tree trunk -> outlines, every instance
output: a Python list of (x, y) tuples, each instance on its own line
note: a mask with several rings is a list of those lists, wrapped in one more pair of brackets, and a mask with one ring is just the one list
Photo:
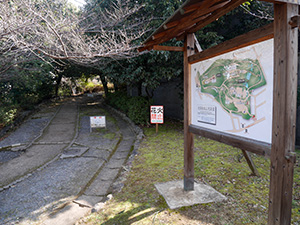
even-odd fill
[(102, 83), (104, 89), (105, 95), (106, 97), (108, 94), (108, 89), (107, 82), (104, 75), (102, 74), (100, 74), (101, 83)]
[(117, 82), (115, 82), (113, 83), (115, 92), (119, 91), (119, 86)]
[(137, 84), (138, 92), (138, 96), (142, 96), (142, 82), (140, 82)]
[(55, 96), (58, 97), (58, 92), (59, 88), (62, 78), (63, 74), (62, 73), (58, 73), (58, 76), (56, 82), (55, 92)]
[(152, 97), (153, 99), (154, 91), (154, 90), (150, 88), (150, 91), (148, 87), (146, 87), (146, 91), (149, 101)]

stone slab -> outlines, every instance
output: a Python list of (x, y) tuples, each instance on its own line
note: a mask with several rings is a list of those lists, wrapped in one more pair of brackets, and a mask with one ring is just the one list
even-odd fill
[(100, 173), (101, 174), (99, 174), (97, 179), (99, 179), (105, 181), (109, 180), (113, 181), (115, 179), (119, 172), (119, 169), (110, 169), (105, 167)]
[(75, 132), (76, 124), (74, 120), (74, 123), (60, 124), (50, 124), (46, 129), (44, 132), (43, 136), (36, 141), (40, 142), (63, 142), (70, 141), (73, 139)]
[(196, 183), (195, 181), (194, 187), (194, 191), (184, 191), (183, 186), (183, 180), (178, 180), (176, 181), (171, 181), (164, 183), (160, 183), (154, 184), (159, 193), (163, 196), (167, 203), (170, 209), (174, 209), (179, 208), (185, 206), (191, 206), (197, 204), (202, 204), (227, 200), (227, 198), (223, 195), (208, 185), (201, 183)]
[(84, 154), (88, 149), (88, 147), (72, 147), (67, 149), (66, 149), (60, 157), (61, 159), (68, 158), (78, 157)]
[(79, 206), (84, 207), (88, 207), (92, 208), (98, 203), (102, 201), (103, 197), (93, 196), (81, 195), (83, 196), (81, 196), (75, 200), (73, 202), (77, 204), (79, 204)]
[(86, 157), (93, 157), (100, 158), (106, 160), (107, 160), (110, 155), (110, 151), (106, 149), (102, 150), (93, 148), (91, 149), (90, 149), (86, 152), (85, 152), (83, 156)]
[(76, 121), (77, 119), (77, 112), (75, 111), (76, 112), (68, 113), (61, 113), (56, 116), (51, 122), (52, 124), (56, 124), (59, 123), (59, 124), (63, 123), (65, 124), (69, 122)]
[(41, 223), (44, 225), (54, 225), (52, 224), (59, 225), (73, 225), (82, 217), (90, 213), (91, 209), (88, 207), (82, 207), (75, 203), (71, 203), (65, 207), (60, 211), (50, 216), (45, 220)]
[(113, 181), (104, 181), (100, 179), (96, 179), (92, 184), (84, 193), (86, 195), (99, 196), (103, 196), (107, 195), (109, 189), (112, 184)]
[(112, 158), (113, 159), (127, 159), (130, 151), (130, 149), (127, 150), (129, 151), (118, 151), (119, 150), (118, 148), (117, 152), (116, 151)]
[(108, 168), (114, 169), (119, 168), (121, 168), (125, 162), (125, 159), (115, 159), (112, 157), (106, 166)]

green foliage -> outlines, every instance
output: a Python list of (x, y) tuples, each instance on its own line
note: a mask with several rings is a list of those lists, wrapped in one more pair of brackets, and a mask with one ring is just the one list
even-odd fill
[[(107, 75), (111, 81), (115, 84), (125, 84), (131, 86), (140, 88), (144, 87), (148, 90), (152, 90), (158, 87), (162, 81), (167, 81), (175, 77), (182, 76), (183, 70), (182, 54), (177, 52), (168, 52), (152, 51), (148, 53), (135, 58), (118, 61), (118, 63), (114, 62), (109, 63), (103, 70), (103, 73)], [(150, 92), (148, 96), (148, 97), (152, 97)]]
[(109, 93), (107, 97), (106, 96), (106, 101), (112, 106), (118, 109), (126, 114), (128, 113), (128, 109), (129, 107), (128, 103), (130, 98), (129, 98), (125, 92), (116, 92), (114, 93)]
[(150, 112), (149, 113), (150, 109), (151, 102), (147, 101), (149, 100), (144, 97), (139, 96), (133, 97), (128, 101), (128, 116), (131, 120), (137, 124), (144, 125), (149, 124)]
[[(109, 61), (102, 69), (103, 74), (112, 82), (117, 85), (124, 84), (141, 89), (144, 87), (149, 97), (152, 97), (152, 93), (161, 83), (177, 77), (183, 77), (183, 70), (182, 54), (177, 52), (150, 51), (150, 52), (141, 54), (139, 57), (124, 60), (114, 61)], [(267, 19), (263, 19), (254, 16), (249, 13), (259, 14), (263, 10), (268, 11), (268, 14), (272, 15), (272, 4), (266, 3), (262, 3), (258, 1), (248, 1), (242, 6), (245, 8), (239, 7), (197, 32), (197, 37), (202, 48), (206, 49), (227, 40), (249, 31), (271, 22)], [(131, 0), (131, 4), (139, 4), (143, 5), (140, 11), (134, 15), (135, 19), (148, 18), (149, 20), (148, 26), (149, 30), (146, 34), (144, 38), (148, 37), (152, 32), (156, 29), (169, 17), (173, 14), (184, 1), (179, 0), (173, 1), (145, 0)], [(89, 0), (86, 9), (103, 10), (111, 6), (113, 1), (107, 0), (101, 1)], [(178, 42), (171, 40), (163, 45), (182, 46), (183, 42)], [(137, 40), (137, 44), (141, 43), (144, 40)], [(132, 18), (128, 18), (129, 22)], [(139, 95), (142, 94), (140, 90)]]
[[(267, 24), (271, 22), (271, 18), (273, 15), (273, 8), (272, 4), (266, 2), (256, 1), (249, 1), (244, 3), (242, 7), (238, 7), (202, 29), (195, 33), (202, 48), (206, 49), (216, 45), (224, 41), (228, 40), (245, 33), (260, 27)], [(265, 15), (260, 13), (266, 13), (266, 17)]]
[(118, 92), (114, 93), (109, 93), (107, 97), (106, 98), (107, 103), (123, 112), (135, 123), (141, 125), (145, 125), (149, 124), (149, 120), (150, 114), (149, 115), (150, 106), (152, 101), (147, 99), (147, 98), (139, 96), (133, 97), (128, 97), (126, 93), (124, 92)]
[(7, 73), (11, 75), (10, 79), (0, 80), (0, 109), (1, 107), (0, 116), (0, 123), (7, 124), (11, 123), (18, 111), (23, 110), (31, 109), (38, 103), (44, 99), (52, 97), (54, 93), (54, 75), (51, 71), (51, 67), (47, 64), (42, 61), (38, 60), (34, 60), (32, 61), (17, 65), (7, 72)]
[[(146, 54), (142, 53), (139, 57), (128, 59), (115, 61), (109, 60), (104, 65), (101, 70), (106, 77), (117, 86), (124, 84), (140, 88), (144, 87), (148, 90), (149, 98), (152, 94), (151, 91), (160, 85), (161, 81), (169, 80), (174, 77), (182, 76), (183, 63), (182, 60), (182, 53), (174, 52), (150, 52)], [(141, 20), (143, 25), (147, 24), (147, 31), (143, 39), (150, 35), (153, 30), (155, 29), (175, 11), (183, 2), (182, 0), (163, 1), (155, 0), (129, 0), (129, 4), (134, 5), (141, 5), (143, 6), (137, 13), (130, 17), (128, 17), (126, 22), (129, 27), (131, 27), (132, 21)], [(85, 9), (88, 13), (90, 9), (94, 13), (105, 10), (113, 5), (115, 1), (109, 0), (100, 1), (94, 0), (88, 0)], [(138, 45), (144, 40), (136, 40), (136, 43), (130, 43)], [(171, 45), (180, 45), (182, 42), (172, 42)], [(143, 26), (136, 28), (134, 27), (130, 29), (143, 29)]]
[(10, 107), (1, 107), (0, 110), (0, 125), (7, 125), (11, 123), (14, 119), (16, 115), (17, 111), (17, 109), (10, 109)]

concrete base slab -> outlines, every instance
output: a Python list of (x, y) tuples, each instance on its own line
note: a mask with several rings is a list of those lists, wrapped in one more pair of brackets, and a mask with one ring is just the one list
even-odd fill
[(194, 187), (194, 191), (184, 191), (183, 183), (182, 179), (177, 181), (173, 181), (162, 183), (154, 184), (159, 193), (163, 196), (167, 203), (170, 209), (174, 209), (179, 208), (185, 206), (191, 206), (197, 204), (201, 204), (213, 202), (217, 202), (227, 200), (225, 196), (221, 194), (211, 187), (202, 183), (196, 183), (195, 181)]

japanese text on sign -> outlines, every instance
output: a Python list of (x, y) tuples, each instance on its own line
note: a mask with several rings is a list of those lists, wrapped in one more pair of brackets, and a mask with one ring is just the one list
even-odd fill
[(207, 123), (209, 124), (216, 125), (216, 112), (217, 108), (214, 106), (202, 105), (198, 105), (198, 109), (197, 120), (199, 122)]
[(105, 118), (105, 116), (91, 116), (90, 119), (90, 127), (93, 128), (99, 128), (106, 127)]
[(158, 123), (162, 124), (163, 122), (163, 114), (164, 110), (163, 106), (150, 106), (150, 120), (151, 118), (150, 122), (153, 123)]

